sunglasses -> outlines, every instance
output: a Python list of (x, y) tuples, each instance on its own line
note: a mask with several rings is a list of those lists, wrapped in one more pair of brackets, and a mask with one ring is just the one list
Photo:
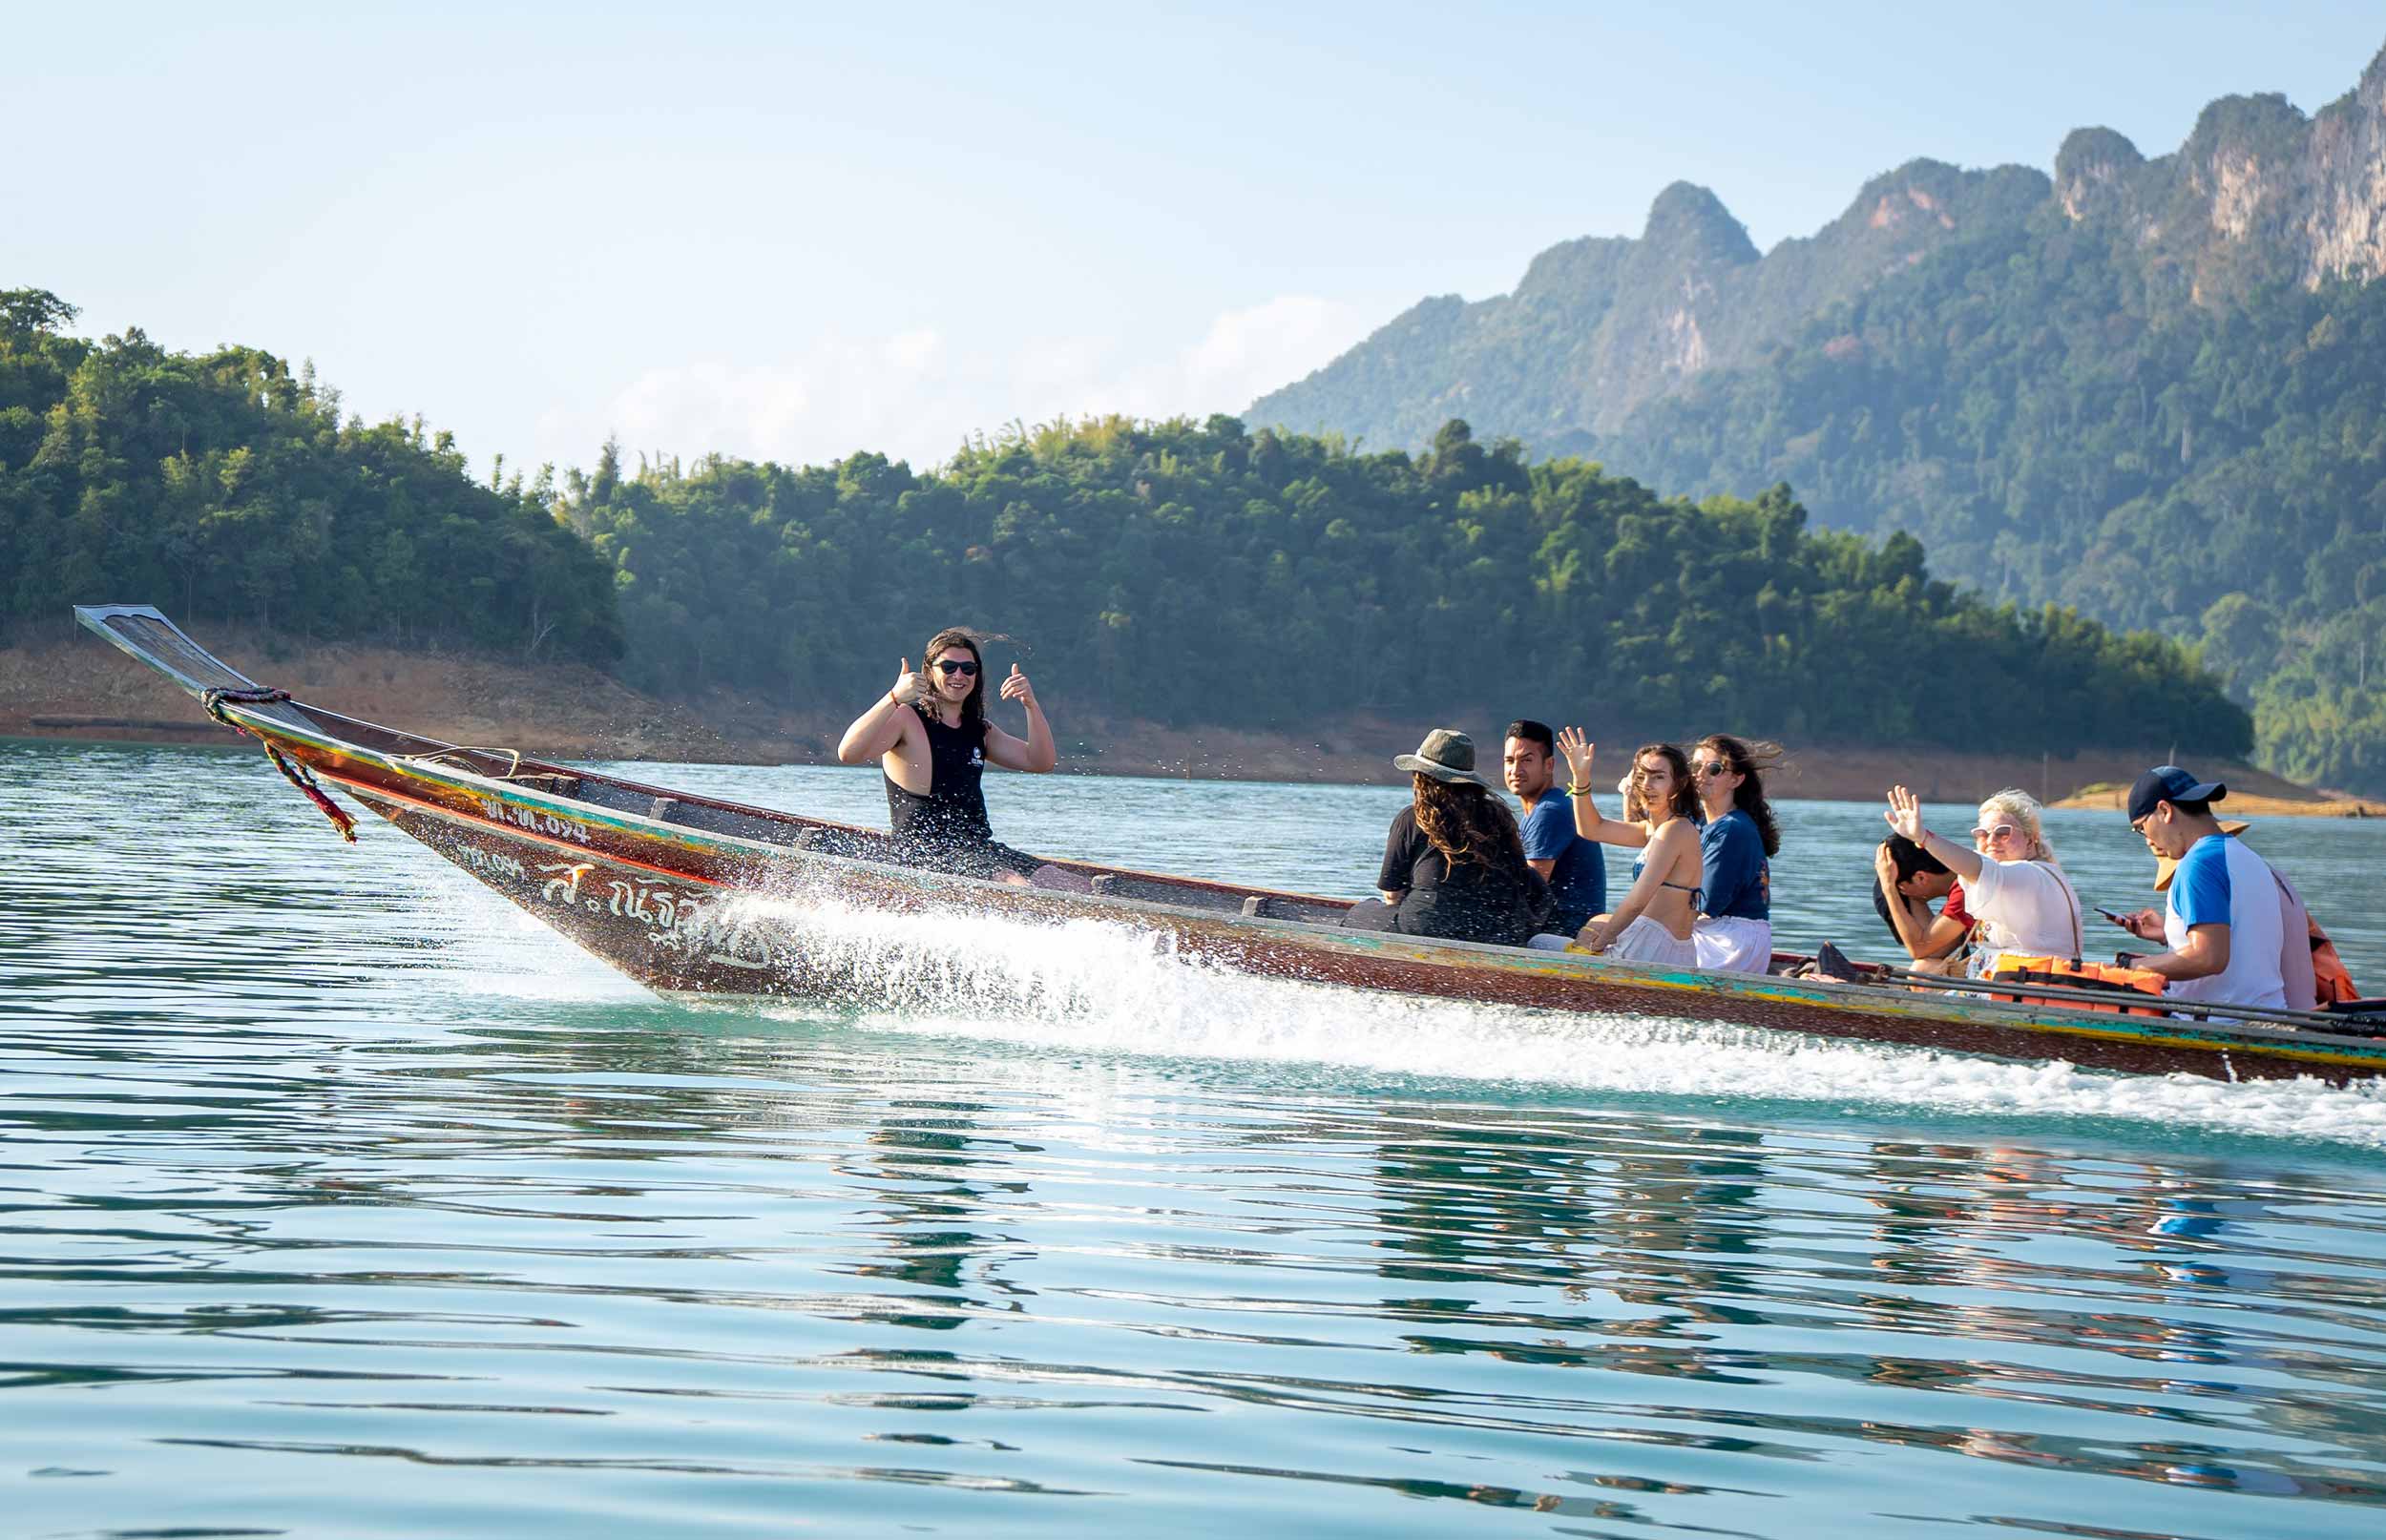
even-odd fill
[(944, 673), (968, 677), (978, 674), (980, 665), (976, 661), (965, 660), (948, 660), (940, 659), (933, 666)]
[(1730, 766), (1721, 761), (1708, 761), (1693, 766), (1693, 775), (1702, 779), (1712, 779), (1730, 772)]
[(2015, 834), (2015, 826), (2009, 823), (2001, 823), (1989, 827), (1974, 827), (1970, 832), (1975, 843), (1990, 841), (2010, 838)]

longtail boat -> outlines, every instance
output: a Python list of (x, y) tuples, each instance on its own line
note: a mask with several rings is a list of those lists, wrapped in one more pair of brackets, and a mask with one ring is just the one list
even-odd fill
[(1089, 921), (1124, 927), (1189, 965), (1301, 983), (1571, 1012), (1682, 1019), (2128, 1072), (2189, 1072), (2223, 1078), (2311, 1076), (2340, 1083), (2386, 1072), (2386, 1023), (2331, 1014), (2228, 1009), (2232, 1019), (2119, 1011), (2084, 991), (2008, 986), (1989, 1000), (1982, 986), (1872, 971), (1878, 982), (1785, 976), (1712, 973), (1590, 956), (1339, 928), (1350, 901), (1055, 860), (1056, 884), (1025, 887), (948, 875), (905, 864), (884, 835), (848, 825), (680, 792), (500, 749), (452, 744), (344, 716), (260, 685), (209, 654), (154, 607), (76, 606), (81, 624), (179, 684), (218, 721), (260, 739), (275, 765), (353, 839), (353, 822), (326, 788), (343, 792), (622, 972), (658, 990), (868, 1002), (883, 997), (888, 970), (848, 925), (832, 938), (818, 918), (831, 910), (900, 928), (917, 919), (968, 915), (1043, 923)]

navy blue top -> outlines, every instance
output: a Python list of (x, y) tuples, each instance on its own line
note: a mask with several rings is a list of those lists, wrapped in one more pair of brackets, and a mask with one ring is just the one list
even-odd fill
[(1760, 831), (1748, 812), (1736, 807), (1707, 823), (1701, 834), (1705, 911), (1709, 917), (1769, 921), (1769, 870)]
[(1576, 830), (1571, 797), (1553, 786), (1521, 821), (1520, 829), (1526, 859), (1554, 862), (1548, 880), (1556, 910), (1552, 922), (1553, 928), (1569, 934), (1580, 929), (1592, 916), (1606, 911), (1606, 874), (1603, 853), (1599, 843), (1582, 838)]

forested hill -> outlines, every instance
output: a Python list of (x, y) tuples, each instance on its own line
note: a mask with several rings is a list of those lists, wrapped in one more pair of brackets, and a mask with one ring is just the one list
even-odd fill
[(173, 355), (135, 335), (92, 344), (61, 334), (67, 309), (41, 290), (0, 293), (0, 617), (57, 624), (70, 602), (151, 597), (199, 620), (230, 614), (320, 635), (432, 640), (604, 662), (651, 689), (734, 685), (798, 708), (841, 712), (866, 702), (934, 629), (955, 621), (1008, 635), (994, 660), (1024, 659), (1048, 696), (1083, 714), (1291, 730), (1361, 713), (1491, 726), (1531, 702), (1617, 734), (1734, 730), (1813, 743), (1922, 744), (2014, 753), (2163, 746), (2222, 758), (2245, 752), (2250, 724), (2178, 646), (2149, 635), (2119, 635), (2063, 611), (1996, 608), (1929, 575), (1917, 541), (1814, 532), (1786, 489), (1693, 506), (1574, 460), (1529, 464), (1514, 440), (1485, 446), (1454, 422), (1418, 456), (1245, 427), (1238, 420), (1058, 424), (976, 447), (925, 475), (871, 453), (801, 469), (716, 459), (626, 471), (609, 446), (593, 474), (473, 481), (444, 434), (341, 420), (336, 394), (251, 349)]
[(2117, 635), (2064, 612), (1995, 609), (1928, 576), (1917, 542), (1812, 533), (1786, 489), (1695, 507), (1575, 461), (1529, 465), (1513, 440), (1486, 447), (1454, 422), (1425, 455), (1359, 454), (1319, 438), (1248, 431), (1235, 418), (1203, 424), (1110, 421), (1051, 427), (969, 450), (927, 476), (871, 454), (801, 470), (719, 460), (624, 478), (609, 456), (565, 511), (617, 569), (633, 679), (732, 681), (793, 704), (865, 702), (934, 629), (956, 620), (1008, 633), (1049, 695), (1100, 713), (1222, 726), (1295, 728), (1366, 710), (1420, 723), (1452, 718), (1486, 726), (1535, 701), (1621, 732), (1750, 731), (1809, 742), (1907, 743), (2065, 753), (2089, 744), (2243, 753), (2250, 723), (2177, 646), (2149, 635)]
[(2275, 95), (2214, 102), (2181, 150), (2150, 160), (2110, 130), (2082, 130), (2063, 142), (2052, 179), (2020, 168), (1967, 174), (1919, 161), (1875, 182), (1825, 232), (1757, 258), (1719, 205), (1687, 221), (1688, 189), (1662, 197), (1643, 242), (1575, 242), (1543, 255), (1516, 295), (1475, 306), (1431, 301), (1309, 380), (1261, 401), (1253, 418), (1412, 445), (1457, 406), (1479, 426), (1522, 436), (1532, 453), (1577, 455), (1693, 497), (1790, 482), (1824, 527), (1918, 535), (1942, 572), (2021, 605), (2062, 603), (2117, 625), (2152, 627), (2194, 644), (2257, 716), (2259, 760), (2274, 771), (2376, 795), (2386, 786), (2386, 52), (2346, 96), (2308, 119)]
[(188, 617), (232, 617), (305, 635), (458, 641), (519, 656), (609, 662), (621, 647), (610, 572), (555, 517), (552, 477), (524, 488), (520, 475), (475, 484), (447, 433), (426, 438), (422, 424), (343, 422), (338, 394), (257, 349), (231, 346), (201, 357), (162, 350), (136, 330), (95, 343), (64, 333), (75, 312), (47, 290), (0, 290), (0, 631), (30, 618), (61, 625), (72, 603), (141, 600), (178, 608)]

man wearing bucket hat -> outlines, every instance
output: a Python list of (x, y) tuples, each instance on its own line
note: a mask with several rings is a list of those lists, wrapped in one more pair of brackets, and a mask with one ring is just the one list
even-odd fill
[(2176, 863), (2162, 916), (2146, 909), (2119, 922), (2141, 940), (2163, 942), (2169, 950), (2139, 960), (2137, 966), (2170, 980), (2166, 992), (2173, 998), (2201, 1002), (2283, 1008), (2287, 1002), (2280, 964), (2284, 931), (2280, 884), (2272, 868), (2240, 840), (2228, 837), (2210, 806), (2227, 796), (2225, 783), (2203, 781), (2177, 765), (2150, 768), (2133, 782), (2126, 804), (2128, 820), (2155, 856)]
[(1413, 801), (1392, 821), (1377, 885), (1382, 897), (1353, 905), (1345, 926), (1439, 938), (1522, 946), (1543, 926), (1552, 906), (1549, 885), (1526, 862), (1517, 822), (1487, 779), (1476, 771), (1474, 742), (1464, 732), (1438, 728), (1429, 733), (1415, 753), (1396, 756), (1392, 763), (1413, 776)]

